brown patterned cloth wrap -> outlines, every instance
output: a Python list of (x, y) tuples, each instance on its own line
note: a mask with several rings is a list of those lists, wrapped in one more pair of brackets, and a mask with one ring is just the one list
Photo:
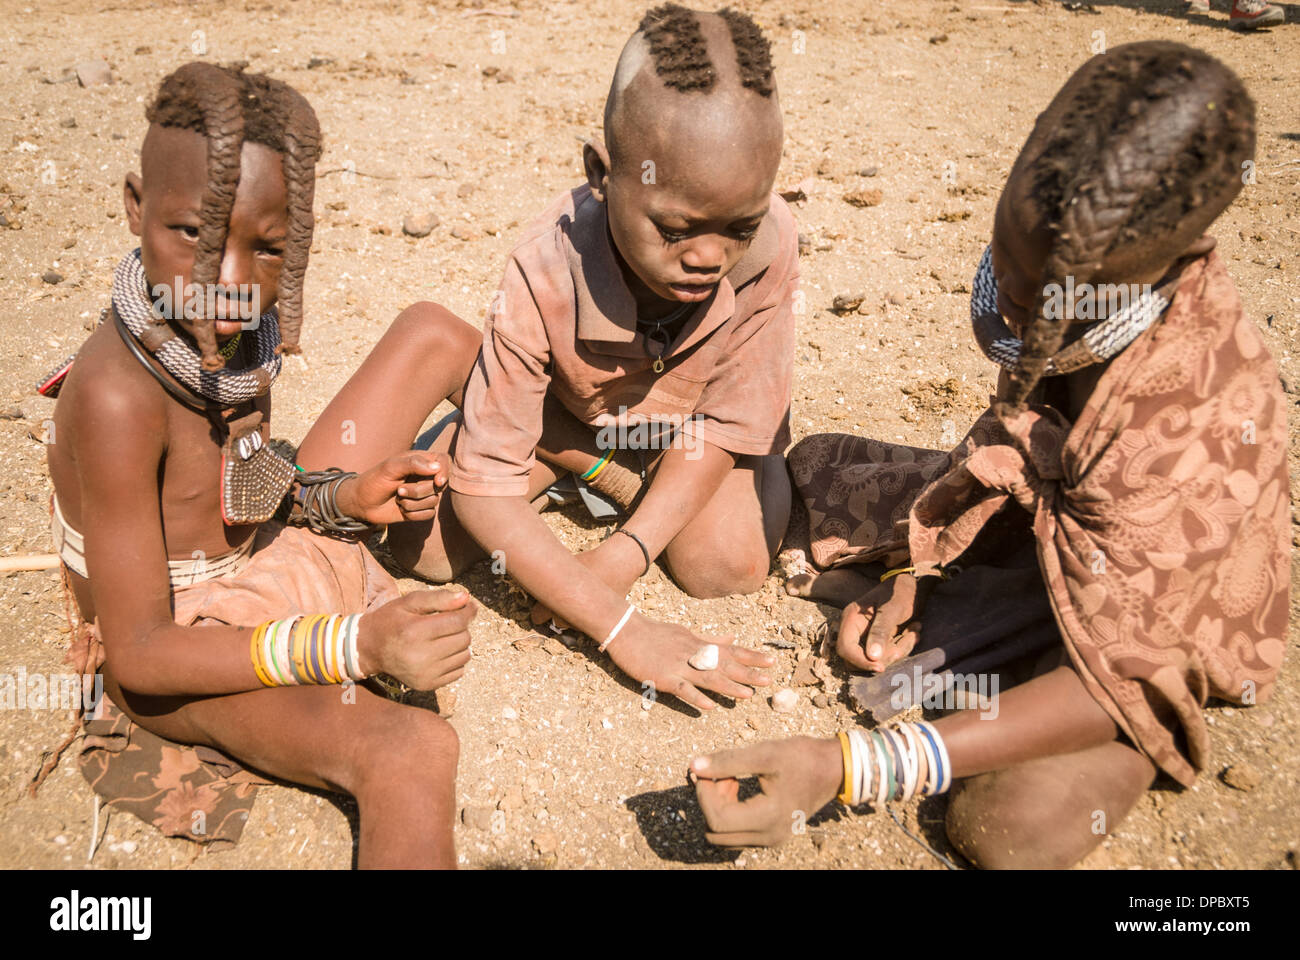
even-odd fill
[(1269, 699), (1284, 652), (1290, 588), (1289, 499), (1286, 465), (1286, 403), (1274, 364), (1216, 253), (1188, 265), (1167, 315), (1110, 363), (1073, 426), (1050, 406), (1033, 405), (1001, 426), (990, 408), (951, 454), (834, 435), (809, 436), (790, 452), (791, 472), (811, 518), (812, 559), (821, 566), (909, 557), (919, 570), (954, 562), (1001, 509), (1013, 501), (1030, 514), (1041, 572), (1067, 652), (1089, 691), (1133, 742), (1164, 771), (1186, 786), (1207, 763), (1209, 742), (1201, 710), (1210, 695), (1245, 705)]
[[(83, 774), (107, 805), (130, 812), (167, 834), (215, 846), (237, 843), (253, 804), (258, 785), (271, 782), (210, 747), (173, 744), (136, 724), (105, 695), (98, 710), (83, 719), (85, 736), (78, 761)], [(258, 531), (250, 562), (237, 574), (173, 589), (175, 622), (184, 625), (251, 625), (300, 613), (359, 613), (400, 596), (396, 583), (362, 545), (318, 536), (303, 528), (289, 528), (271, 522)], [(98, 665), (104, 658), (92, 626), (69, 654), (69, 663), (85, 663), (88, 642)]]

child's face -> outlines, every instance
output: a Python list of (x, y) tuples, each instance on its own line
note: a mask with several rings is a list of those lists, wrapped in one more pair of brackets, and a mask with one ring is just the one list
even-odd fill
[[(141, 157), (142, 176), (128, 175), (124, 192), (127, 217), (131, 232), (140, 238), (142, 262), (151, 291), (156, 285), (178, 286), (181, 291), (189, 284), (194, 263), (202, 198), (207, 182), (207, 139), (191, 130), (153, 126), (147, 134)], [(261, 144), (245, 143), (241, 155), (241, 171), (219, 271), (215, 314), (233, 318), (247, 313), (248, 305), (240, 302), (236, 291), (240, 284), (255, 292), (261, 312), (269, 308), (275, 301), (288, 225), (287, 197), (279, 153)], [(174, 323), (192, 335), (196, 323), (214, 322), (218, 340), (225, 340), (242, 329), (239, 319), (216, 319), (203, 310), (204, 319), (187, 319), (179, 308), (174, 310)]]
[(705, 300), (745, 253), (768, 209), (780, 153), (779, 138), (774, 149), (759, 148), (737, 153), (738, 162), (720, 162), (716, 154), (697, 148), (647, 150), (645, 155), (657, 158), (653, 168), (626, 161), (604, 181), (610, 234), (628, 268), (650, 293), (663, 300), (691, 303)]

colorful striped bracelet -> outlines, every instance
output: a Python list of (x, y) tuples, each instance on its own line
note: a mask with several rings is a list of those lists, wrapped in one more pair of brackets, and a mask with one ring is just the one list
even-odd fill
[(339, 684), (366, 679), (360, 668), (357, 644), (360, 615), (317, 615), (301, 615), (264, 622), (253, 629), (250, 639), (250, 658), (257, 677), (264, 686), (314, 685)]

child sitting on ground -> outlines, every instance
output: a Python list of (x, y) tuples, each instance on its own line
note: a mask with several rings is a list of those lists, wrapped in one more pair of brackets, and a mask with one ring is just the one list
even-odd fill
[[(140, 173), (127, 176), (124, 193), (128, 224), (141, 243), (117, 267), (106, 317), (79, 352), (60, 390), (48, 460), (54, 486), (54, 536), (84, 623), (74, 655), (87, 673), (102, 663), (106, 694), (86, 721), (81, 769), (106, 802), (155, 824), (166, 834), (206, 842), (237, 842), (263, 775), (354, 795), (360, 807), (359, 866), (451, 865), (457, 738), (449, 725), (431, 712), (391, 702), (357, 683), (381, 671), (421, 690), (458, 678), (467, 661), (472, 604), (463, 593), (423, 591), (405, 596), (360, 543), (317, 534), (355, 533), (405, 516), (395, 501), (398, 486), (433, 496), (443, 467), (437, 455), (415, 452), (395, 457), (361, 474), (299, 472), (269, 446), (270, 392), (284, 351), (296, 351), (302, 318), (302, 288), (313, 231), (312, 198), (321, 135), (308, 101), (282, 81), (193, 62), (166, 77), (149, 109)], [(296, 517), (312, 529), (269, 522), (293, 485)]]
[[(876, 583), (844, 611), (837, 649), (854, 666), (879, 671), (928, 638), (1001, 621), (1004, 633), (1049, 631), (1054, 649), (1028, 671), (1037, 675), (1001, 696), (997, 711), (960, 710), (937, 720), (848, 733), (836, 741), (792, 740), (695, 759), (691, 768), (715, 844), (767, 844), (785, 838), (795, 808), (811, 814), (833, 798), (881, 803), (941, 792), (958, 779), (947, 813), (948, 838), (971, 862), (984, 867), (1061, 867), (1076, 862), (1118, 824), (1161, 770), (1186, 787), (1208, 763), (1209, 738), (1201, 710), (1210, 696), (1249, 705), (1269, 698), (1283, 656), (1290, 577), (1286, 409), (1275, 365), (1244, 311), (1206, 230), (1236, 196), (1255, 143), (1253, 104), (1237, 76), (1209, 55), (1174, 43), (1122, 45), (1085, 63), (1040, 116), (1009, 177), (998, 206), (992, 244), (973, 283), (972, 320), (983, 352), (1004, 367), (994, 404), (951, 455), (832, 434), (806, 438), (789, 455), (794, 480), (810, 514), (814, 560), (837, 569), (791, 581), (792, 592), (844, 601), (864, 588), (870, 570)], [(1096, 324), (1073, 323), (1062, 289), (1086, 295), (1114, 284), (1138, 284), (1139, 298)], [(765, 794), (739, 803), (737, 777), (758, 774)]]
[[(321, 426), (355, 422), (357, 443), (341, 464), (355, 466), (409, 447), (432, 409), (447, 398), (460, 410), (437, 428), (433, 449), (453, 451), (449, 497), (432, 522), (389, 527), (389, 543), (399, 563), (430, 580), (446, 580), (487, 551), (538, 600), (533, 618), (564, 621), (592, 636), (631, 677), (707, 711), (716, 705), (700, 688), (733, 697), (750, 697), (771, 657), (640, 616), (625, 597), (661, 553), (678, 585), (697, 598), (758, 590), (789, 521), (789, 481), (784, 467), (793, 362), (793, 297), (798, 277), (796, 228), (787, 206), (771, 192), (781, 156), (782, 125), (767, 41), (749, 17), (731, 10), (703, 15), (669, 3), (648, 13), (620, 56), (605, 109), (605, 139), (584, 146), (587, 183), (562, 195), (531, 225), (513, 251), (482, 334), (438, 305), (421, 303), (407, 309), (321, 417)], [(561, 545), (530, 504), (569, 472), (630, 510), (630, 517), (598, 546), (575, 557)], [(307, 440), (300, 452), (303, 463), (335, 462)]]

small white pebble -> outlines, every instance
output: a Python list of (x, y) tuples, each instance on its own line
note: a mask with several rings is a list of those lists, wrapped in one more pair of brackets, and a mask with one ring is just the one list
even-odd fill
[(507, 720), (514, 720), (518, 719), (518, 712), (512, 707), (506, 706), (502, 711), (502, 717)]
[(782, 689), (774, 693), (771, 700), (772, 708), (778, 712), (789, 713), (793, 712), (798, 706), (799, 696), (794, 690), (788, 689)]
[(606, 719), (602, 719), (602, 726), (606, 729), (613, 729), (613, 724), (609, 719), (605, 718)]
[(138, 846), (135, 841), (128, 840), (121, 842), (120, 847), (121, 851), (128, 854), (132, 854), (137, 850)]
[(716, 644), (705, 644), (687, 661), (693, 668), (703, 671), (709, 671), (717, 668), (719, 661), (719, 650)]
[(66, 845), (68, 842), (67, 837), (61, 834), (55, 837), (53, 842), (57, 845)]

